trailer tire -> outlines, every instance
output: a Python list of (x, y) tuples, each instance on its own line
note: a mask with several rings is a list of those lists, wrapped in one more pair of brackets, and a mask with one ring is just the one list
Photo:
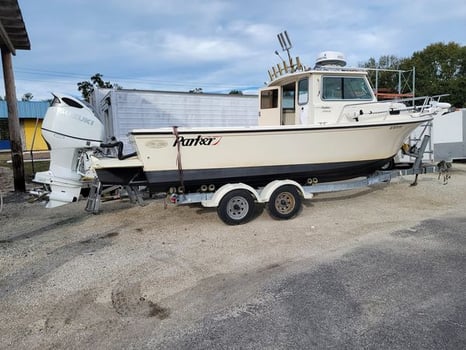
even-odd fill
[(223, 222), (229, 225), (236, 225), (243, 224), (249, 221), (254, 214), (255, 204), (254, 198), (250, 192), (244, 189), (236, 189), (238, 190), (233, 190), (226, 194), (221, 200), (217, 209), (218, 215)]
[(283, 219), (285, 220), (290, 219), (296, 215), (300, 211), (302, 204), (302, 199), (300, 194), (296, 187), (292, 185), (285, 185), (276, 189), (272, 194), (269, 200), (268, 205), (268, 209), (271, 216), (278, 219)]

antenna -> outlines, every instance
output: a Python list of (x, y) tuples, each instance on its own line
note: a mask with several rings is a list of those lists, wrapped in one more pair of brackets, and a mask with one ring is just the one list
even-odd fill
[(276, 67), (274, 66), (268, 71), (269, 75), (271, 81), (285, 74), (290, 73), (294, 73), (297, 71), (305, 71), (306, 69), (301, 63), (298, 56), (296, 59), (296, 63), (293, 63), (293, 60), (290, 54), (290, 49), (292, 48), (292, 44), (290, 39), (286, 30), (276, 35), (283, 51), (287, 52), (288, 59), (288, 63), (280, 54), (276, 49), (274, 53), (280, 58), (282, 62), (277, 64)]
[(290, 62), (290, 66), (292, 65), (292, 61), (289, 50), (292, 48), (292, 44), (290, 40), (286, 30), (284, 32), (277, 34), (278, 39), (283, 51), (286, 51)]

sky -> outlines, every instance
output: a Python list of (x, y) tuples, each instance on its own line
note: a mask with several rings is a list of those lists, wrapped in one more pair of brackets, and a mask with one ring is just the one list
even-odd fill
[[(200, 88), (205, 92), (227, 93), (232, 90), (240, 90), (244, 93), (256, 93), (268, 80), (267, 69), (281, 61), (275, 51), (285, 58), (276, 35), (286, 30), (292, 42), (291, 56), (299, 56), (304, 66), (313, 67), (318, 54), (324, 50), (343, 52), (350, 67), (384, 55), (394, 55), (399, 58), (411, 57), (414, 52), (421, 51), (430, 44), (454, 42), (466, 46), (466, 2), (462, 0), (374, 0), (370, 1), (356, 0), (288, 0), (284, 1), (262, 0), (163, 0), (18, 0), (31, 44), (31, 50), (17, 50), (13, 62), (18, 100), (26, 93), (32, 93), (35, 100), (50, 99), (52, 91), (80, 97), (77, 82), (89, 80), (96, 73), (103, 74), (103, 79), (129, 89), (184, 91)], [(4, 96), (4, 86), (0, 83), (0, 95)]]

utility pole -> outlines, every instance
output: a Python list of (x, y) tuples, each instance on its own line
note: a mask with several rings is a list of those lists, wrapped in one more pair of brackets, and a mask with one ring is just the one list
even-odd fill
[(12, 164), (13, 168), (14, 184), (14, 188), (16, 192), (26, 192), (24, 169), (23, 151), (21, 137), (21, 132), (18, 113), (16, 93), (12, 61), (12, 53), (6, 48), (2, 46), (1, 51), (3, 70), (6, 98), (8, 113), (8, 123), (10, 139)]

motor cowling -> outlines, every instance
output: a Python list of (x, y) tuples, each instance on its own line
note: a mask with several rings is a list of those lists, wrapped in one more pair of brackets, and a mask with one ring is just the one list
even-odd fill
[(68, 96), (61, 96), (54, 93), (54, 98), (50, 106), (47, 111), (42, 124), (42, 133), (44, 138), (49, 144), (51, 149), (62, 148), (78, 148), (97, 147), (104, 141), (104, 127), (101, 121), (95, 115), (91, 109), (79, 100)]
[(77, 201), (82, 187), (87, 186), (92, 179), (92, 169), (88, 169), (89, 163), (83, 163), (83, 156), (87, 156), (102, 144), (105, 136), (105, 131), (102, 123), (93, 112), (91, 107), (74, 98), (63, 95), (54, 94), (54, 98), (44, 117), (41, 130), (43, 136), (50, 148), (50, 170), (36, 173), (33, 181), (46, 185), (49, 199), (46, 208), (52, 208), (72, 202)]

